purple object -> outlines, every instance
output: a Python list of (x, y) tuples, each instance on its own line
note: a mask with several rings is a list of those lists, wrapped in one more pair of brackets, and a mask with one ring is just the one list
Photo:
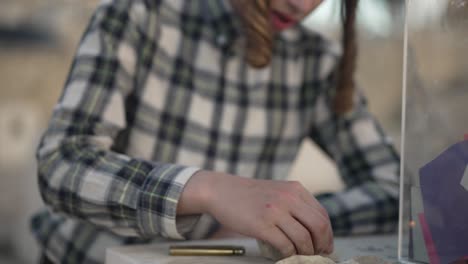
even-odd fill
[(465, 188), (464, 183), (468, 174), (468, 141), (466, 140), (452, 146), (432, 161), (420, 169), (420, 182), (424, 207), (424, 214), (434, 242), (441, 264), (448, 264), (458, 260), (468, 255), (468, 189)]

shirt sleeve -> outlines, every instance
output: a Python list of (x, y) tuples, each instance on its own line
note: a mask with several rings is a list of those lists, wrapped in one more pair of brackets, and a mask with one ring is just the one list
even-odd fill
[(399, 157), (395, 150), (389, 137), (385, 135), (381, 127), (374, 117), (368, 111), (366, 99), (360, 91), (355, 95), (355, 106), (352, 111), (344, 115), (336, 115), (332, 108), (332, 104), (335, 91), (331, 88), (333, 83), (331, 76), (326, 82), (329, 89), (325, 90), (317, 99), (315, 111), (315, 119), (311, 127), (309, 135), (336, 163), (340, 174), (346, 186), (345, 190), (335, 194), (319, 195), (317, 198), (326, 209), (329, 214), (335, 235), (347, 235), (381, 233), (396, 231), (398, 214), (399, 170)]
[(177, 205), (185, 184), (198, 169), (179, 165), (153, 162), (127, 156), (118, 151), (119, 138), (126, 133), (130, 118), (138, 99), (137, 94), (151, 66), (152, 55), (156, 47), (157, 17), (156, 12), (149, 12), (150, 2), (131, 0), (107, 1), (97, 9), (79, 45), (65, 88), (59, 101), (54, 109), (50, 123), (37, 150), (39, 186), (43, 199), (50, 208), (63, 214), (90, 222), (124, 236), (153, 237), (160, 236), (177, 239), (184, 239), (199, 216), (178, 217), (176, 224), (176, 213)]

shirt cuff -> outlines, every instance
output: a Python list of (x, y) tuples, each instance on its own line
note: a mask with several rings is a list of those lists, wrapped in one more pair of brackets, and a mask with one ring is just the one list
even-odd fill
[(196, 172), (200, 170), (199, 168), (167, 164), (162, 165), (158, 164), (149, 174), (143, 185), (142, 191), (139, 194), (137, 214), (139, 227), (144, 237), (150, 237), (161, 236), (166, 238), (184, 240), (188, 234), (195, 225), (200, 217), (199, 215), (191, 216), (176, 217), (178, 203), (184, 187), (187, 182)]
[(190, 240), (197, 240), (206, 239), (210, 237), (215, 234), (216, 230), (217, 232), (221, 226), (219, 222), (212, 216), (209, 214), (203, 214), (198, 220), (191, 231), (187, 236)]

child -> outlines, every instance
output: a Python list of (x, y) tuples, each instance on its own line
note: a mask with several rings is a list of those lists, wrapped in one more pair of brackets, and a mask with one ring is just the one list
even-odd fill
[[(150, 243), (162, 238), (183, 239), (207, 238), (222, 227), (266, 242), (279, 249), (284, 256), (329, 253), (333, 250), (333, 232), (337, 235), (372, 233), (393, 231), (396, 225), (398, 190), (398, 157), (386, 136), (367, 109), (364, 97), (354, 89), (353, 75), (355, 64), (356, 46), (353, 26), (357, 0), (343, 1), (344, 27), (343, 53), (331, 42), (297, 24), (323, 1), (317, 0), (114, 0), (103, 3), (97, 10), (80, 44), (65, 88), (38, 150), (39, 186), (43, 199), (54, 212), (44, 211), (33, 219), (33, 229), (44, 250), (43, 263), (103, 263), (106, 248), (125, 244)], [(273, 180), (284, 179), (304, 137), (312, 138), (337, 164), (347, 188), (344, 192), (313, 197), (299, 183)]]

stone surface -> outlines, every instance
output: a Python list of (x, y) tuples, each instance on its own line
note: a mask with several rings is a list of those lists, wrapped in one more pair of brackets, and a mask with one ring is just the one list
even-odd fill
[(305, 256), (295, 255), (277, 262), (275, 263), (278, 264), (334, 264), (336, 263), (332, 260), (328, 258), (320, 256)]
[(355, 263), (360, 264), (390, 264), (390, 263), (376, 256), (358, 256), (360, 257), (356, 257), (351, 260), (353, 262), (346, 262), (346, 261), (339, 264), (351, 264)]
[(321, 256), (301, 256), (297, 255), (282, 260), (275, 263), (278, 264), (338, 264), (390, 264), (390, 263), (376, 256), (359, 256), (352, 259), (341, 262), (336, 262), (329, 258)]

